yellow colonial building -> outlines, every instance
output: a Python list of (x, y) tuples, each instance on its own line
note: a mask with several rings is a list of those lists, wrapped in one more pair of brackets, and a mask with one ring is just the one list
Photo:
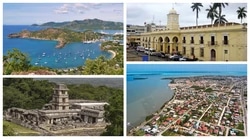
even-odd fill
[[(152, 48), (158, 51), (170, 54), (178, 52), (187, 57), (194, 56), (200, 60), (207, 61), (247, 61), (247, 24), (232, 23), (207, 25), (194, 26), (184, 27), (179, 27), (179, 14), (172, 8), (167, 15), (167, 26), (163, 29), (150, 29), (150, 31), (145, 31), (144, 33), (140, 33), (140, 44), (146, 48)], [(132, 40), (133, 36), (128, 36), (127, 40)], [(138, 41), (138, 34), (135, 40)]]

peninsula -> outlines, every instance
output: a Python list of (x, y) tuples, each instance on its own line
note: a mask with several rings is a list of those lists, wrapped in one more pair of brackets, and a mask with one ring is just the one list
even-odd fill
[(70, 30), (66, 29), (54, 28), (49, 28), (45, 29), (37, 31), (32, 31), (24, 30), (18, 33), (12, 33), (7, 36), (10, 38), (26, 38), (30, 39), (49, 40), (53, 40), (58, 41), (58, 45), (57, 43), (56, 48), (60, 48), (64, 47), (67, 43), (74, 42), (79, 42), (91, 40), (97, 40), (102, 39), (100, 38), (106, 35), (104, 34), (103, 34), (95, 32), (89, 30), (82, 32), (77, 32)]

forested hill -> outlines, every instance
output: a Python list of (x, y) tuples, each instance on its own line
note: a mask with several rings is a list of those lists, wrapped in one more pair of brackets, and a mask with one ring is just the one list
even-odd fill
[[(50, 82), (47, 80), (37, 80), (25, 78), (26, 79), (18, 78), (5, 78), (3, 81), (3, 108), (5, 109), (13, 107), (16, 107), (28, 109), (41, 109), (43, 105), (51, 101), (53, 92), (53, 88), (56, 83)], [(103, 85), (101, 86), (94, 86), (90, 84), (86, 83), (79, 84), (70, 84), (64, 83), (68, 86), (69, 90), (69, 95), (70, 99), (87, 99), (92, 100), (105, 101), (109, 102), (112, 97), (119, 95), (123, 96), (123, 92), (122, 89), (108, 87)], [(107, 81), (110, 79), (106, 79)]]
[(121, 78), (112, 78), (108, 79), (104, 78), (88, 78), (90, 79), (86, 78), (48, 78), (50, 79), (42, 78), (38, 78), (34, 80), (47, 80), (51, 82), (57, 83), (74, 84), (91, 84), (91, 85), (96, 87), (97, 86), (105, 86), (110, 87), (123, 89), (123, 79)]
[[(84, 20), (78, 20), (63, 22), (49, 22), (41, 24), (40, 26), (52, 27), (61, 28), (65, 28), (73, 30), (87, 30), (85, 29), (94, 30), (122, 30), (123, 28), (123, 23), (121, 22), (105, 21), (98, 19), (86, 19)], [(33, 25), (35, 25), (34, 23)]]

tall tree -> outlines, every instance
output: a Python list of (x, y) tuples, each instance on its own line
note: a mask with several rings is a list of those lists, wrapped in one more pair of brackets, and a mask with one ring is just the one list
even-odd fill
[(216, 10), (218, 7), (219, 11), (218, 15), (219, 14), (218, 16), (220, 18), (218, 19), (220, 24), (222, 22), (224, 21), (219, 21), (223, 19), (219, 19), (223, 16), (221, 15), (222, 13), (222, 8), (225, 8), (225, 6), (228, 6), (228, 3), (214, 3), (213, 6)]
[(225, 17), (225, 15), (219, 16), (221, 15), (216, 14), (215, 16), (216, 18), (214, 22), (214, 24), (224, 24), (228, 22)]
[(242, 23), (242, 19), (247, 17), (246, 13), (248, 12), (245, 10), (245, 7), (238, 7), (238, 10), (236, 11), (238, 15), (238, 19), (241, 19), (241, 23)]
[(216, 14), (218, 14), (218, 13), (214, 7), (210, 5), (209, 4), (209, 8), (205, 10), (208, 11), (207, 16), (208, 20), (210, 17), (211, 21), (211, 25), (212, 25)]
[(88, 74), (92, 75), (105, 74), (107, 72), (108, 66), (107, 61), (104, 56), (101, 56), (96, 59), (94, 60), (87, 59), (85, 65), (84, 69), (83, 74)]
[(198, 16), (199, 18), (198, 14), (200, 10), (200, 7), (203, 7), (202, 3), (192, 3), (193, 5), (191, 7), (193, 11), (196, 11), (196, 26), (198, 26)]
[(123, 136), (123, 91), (121, 90), (117, 90), (119, 91), (115, 91), (113, 96), (112, 97), (108, 102), (109, 102), (109, 105), (105, 105), (105, 110), (104, 117), (106, 122), (110, 123), (111, 124), (106, 126), (106, 131), (101, 135), (106, 136)]
[(27, 55), (23, 53), (17, 49), (13, 49), (13, 50), (8, 52), (6, 57), (5, 55), (3, 59), (4, 60), (3, 63), (4, 67), (3, 68), (4, 74), (11, 74), (13, 72), (26, 71), (31, 67), (30, 60)]

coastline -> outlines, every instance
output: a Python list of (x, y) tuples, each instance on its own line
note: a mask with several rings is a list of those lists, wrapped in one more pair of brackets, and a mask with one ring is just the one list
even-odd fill
[(112, 50), (108, 50), (108, 52), (112, 54), (111, 60), (112, 59), (116, 56), (116, 53)]
[[(176, 92), (176, 90), (175, 92), (172, 88), (171, 91), (173, 91), (173, 94), (171, 98), (165, 102), (164, 102), (160, 108), (161, 109), (159, 109), (152, 113), (146, 116), (146, 117), (149, 116), (154, 115), (158, 113), (163, 111), (163, 110), (166, 106), (167, 105), (173, 101), (175, 100)], [(144, 119), (144, 121), (140, 123), (136, 126), (135, 126), (129, 130), (127, 132), (128, 136), (134, 136), (132, 135), (133, 133), (133, 132), (138, 130), (150, 121), (153, 120), (154, 116), (153, 117), (146, 121), (146, 119)], [(170, 88), (171, 88), (170, 85), (169, 87), (170, 81), (168, 85), (166, 85)]]
[(44, 38), (30, 37), (20, 37), (23, 39), (27, 39), (40, 40), (52, 41), (56, 41), (58, 44), (54, 47), (57, 48), (61, 48), (65, 47), (65, 46), (67, 43), (63, 41), (63, 39), (58, 38), (60, 39), (48, 39)]

